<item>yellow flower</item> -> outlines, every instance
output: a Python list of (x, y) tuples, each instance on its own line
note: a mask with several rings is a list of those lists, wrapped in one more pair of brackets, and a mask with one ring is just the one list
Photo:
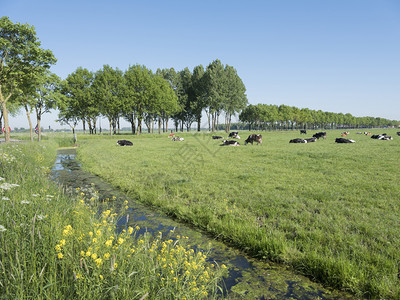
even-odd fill
[(55, 250), (59, 252), (62, 250), (60, 245), (57, 244), (55, 247)]
[(76, 276), (77, 279), (83, 279), (83, 276), (79, 273), (77, 273)]
[(97, 243), (97, 238), (93, 238), (92, 242), (95, 243)]
[(137, 226), (135, 228), (137, 231), (141, 229), (139, 228), (141, 227)]
[(86, 254), (86, 256), (91, 256), (91, 252), (89, 251), (87, 251)]
[(128, 206), (125, 206), (125, 209), (128, 209)]
[(85, 252), (83, 251), (80, 252), (80, 253), (83, 258), (85, 256)]
[(97, 258), (95, 261), (95, 262), (99, 268), (103, 263), (103, 262), (101, 258)]
[(61, 252), (57, 254), (58, 259), (62, 259), (63, 258), (63, 254)]
[(97, 259), (98, 255), (95, 253), (94, 252), (91, 256), (92, 259), (95, 260)]
[(65, 246), (66, 242), (65, 239), (61, 239), (63, 240), (60, 240), (60, 244), (61, 246)]
[(99, 278), (102, 280), (105, 278), (101, 275), (99, 275)]
[(121, 244), (125, 241), (124, 239), (120, 237), (118, 240), (118, 244), (122, 245)]
[(102, 213), (104, 214), (102, 215), (106, 216), (110, 215), (111, 211), (112, 210), (108, 210)]
[(104, 256), (105, 261), (106, 260), (110, 257), (110, 253), (105, 253)]
[(128, 227), (128, 233), (131, 234), (132, 234), (134, 229), (132, 228), (134, 227)]
[(93, 232), (89, 232), (90, 237), (94, 236), (93, 235)]
[(96, 232), (97, 237), (98, 236), (101, 236), (102, 233), (100, 229), (99, 228)]
[(227, 268), (223, 263), (221, 266), (222, 269), (226, 269)]
[(125, 205), (129, 203), (128, 202), (127, 199), (124, 203)]
[(106, 246), (108, 247), (112, 246), (112, 240), (107, 240), (105, 243)]

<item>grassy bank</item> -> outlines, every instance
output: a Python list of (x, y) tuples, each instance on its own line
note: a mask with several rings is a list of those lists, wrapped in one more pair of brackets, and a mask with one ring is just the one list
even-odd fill
[[(311, 277), (332, 287), (349, 291), (359, 297), (382, 298), (399, 298), (400, 226), (399, 215), (400, 209), (399, 162), (400, 139), (393, 130), (384, 130), (394, 137), (393, 141), (372, 140), (369, 136), (357, 135), (353, 130), (348, 138), (356, 139), (356, 144), (335, 144), (334, 139), (341, 136), (339, 131), (329, 131), (327, 139), (308, 144), (288, 144), (290, 139), (299, 137), (298, 132), (264, 132), (262, 146), (219, 147), (220, 141), (212, 140), (210, 134), (183, 134), (185, 142), (171, 142), (165, 135), (140, 137), (126, 136), (103, 139), (98, 137), (80, 137), (79, 157), (86, 169), (99, 175), (140, 201), (159, 207), (167, 213), (204, 229), (257, 257), (283, 262)], [(124, 138), (133, 141), (134, 147), (117, 147), (116, 140)], [(374, 130), (378, 135), (383, 130)]]
[(49, 179), (50, 168), (54, 162), (57, 144), (53, 141), (45, 141), (41, 143), (26, 143), (4, 144), (0, 147), (0, 299), (86, 299), (91, 298), (110, 299), (200, 299), (216, 298), (218, 284), (224, 269), (206, 262), (206, 253), (196, 253), (188, 247), (188, 242), (185, 237), (165, 236), (137, 236), (138, 227), (134, 226), (116, 227), (117, 222), (124, 224), (119, 217), (128, 208), (128, 203), (124, 203), (124, 208), (117, 212), (112, 203), (98, 203), (97, 193), (90, 188), (78, 189), (72, 194), (65, 192)]

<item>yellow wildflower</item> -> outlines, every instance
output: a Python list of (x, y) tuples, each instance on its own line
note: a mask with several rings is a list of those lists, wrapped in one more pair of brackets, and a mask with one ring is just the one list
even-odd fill
[(110, 253), (105, 253), (103, 257), (104, 257), (105, 261), (106, 260), (110, 257)]
[(86, 254), (86, 256), (91, 256), (91, 252), (89, 251), (87, 251)]
[(101, 258), (97, 258), (96, 260), (95, 258), (95, 262), (99, 268), (103, 263), (103, 262)]
[(66, 242), (65, 239), (61, 239), (63, 240), (60, 240), (60, 244), (61, 246), (65, 246)]
[(95, 243), (97, 243), (97, 238), (93, 238), (92, 242)]
[(102, 233), (100, 229), (99, 228), (96, 232), (97, 237), (98, 236), (101, 236)]
[(60, 245), (58, 243), (55, 247), (55, 249), (58, 253), (59, 252), (62, 250)]
[(101, 275), (99, 275), (99, 278), (102, 280), (105, 278)]
[(61, 252), (57, 254), (58, 259), (62, 259), (63, 258), (63, 254)]
[(81, 251), (80, 253), (83, 258), (85, 255), (85, 251)]
[(120, 244), (120, 245), (124, 243), (122, 242), (126, 241), (124, 239), (120, 237), (118, 240), (118, 244)]
[(95, 260), (97, 259), (98, 255), (95, 253), (94, 252), (91, 256), (92, 259)]
[(93, 232), (89, 232), (90, 237), (94, 236), (93, 235)]
[(112, 246), (112, 240), (107, 240), (105, 243), (106, 246), (108, 247)]
[(128, 227), (128, 233), (131, 234), (132, 234), (134, 229), (132, 228), (134, 227)]

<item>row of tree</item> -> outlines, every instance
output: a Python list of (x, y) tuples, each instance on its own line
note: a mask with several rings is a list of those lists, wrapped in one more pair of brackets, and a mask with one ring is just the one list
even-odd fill
[(5, 140), (10, 141), (8, 113), (25, 109), (33, 140), (33, 127), (30, 116), (33, 110), (36, 115), (39, 141), (41, 136), (41, 118), (43, 114), (57, 108), (60, 112), (58, 121), (70, 125), (73, 131), (80, 121), (85, 132), (88, 127), (89, 133), (96, 133), (96, 121), (100, 116), (108, 118), (111, 135), (118, 132), (121, 117), (131, 123), (132, 132), (138, 134), (142, 132), (143, 122), (150, 132), (158, 122), (158, 132), (168, 130), (168, 121), (172, 119), (176, 130), (189, 130), (193, 123), (197, 123), (197, 130), (200, 130), (203, 112), (207, 117), (209, 130), (213, 131), (220, 128), (219, 120), (221, 115), (225, 117), (224, 126), (225, 131), (230, 131), (232, 116), (240, 113), (239, 120), (249, 125), (249, 129), (261, 129), (274, 128), (279, 129), (320, 127), (369, 126), (393, 125), (398, 122), (373, 117), (357, 118), (347, 114), (338, 114), (293, 107), (260, 104), (247, 106), (246, 89), (236, 70), (228, 65), (224, 65), (217, 59), (204, 68), (201, 64), (191, 71), (187, 68), (177, 72), (173, 69), (158, 69), (155, 73), (141, 65), (130, 66), (125, 72), (106, 65), (94, 73), (80, 66), (64, 80), (49, 71), (51, 65), (55, 64), (56, 60), (52, 52), (41, 48), (33, 26), (11, 22), (8, 17), (1, 17), (0, 22), (0, 128), (4, 119)]
[(225, 122), (228, 131), (233, 115), (241, 111), (247, 104), (244, 85), (234, 68), (228, 65), (224, 66), (219, 60), (215, 60), (205, 68), (201, 65), (195, 67), (192, 73), (188, 68), (178, 72), (173, 69), (158, 69), (155, 74), (144, 66), (137, 65), (131, 66), (124, 72), (106, 65), (100, 70), (94, 73), (80, 67), (61, 83), (60, 91), (63, 97), (58, 106), (60, 111), (59, 118), (61, 122), (68, 124), (74, 129), (78, 122), (82, 120), (85, 131), (87, 123), (90, 134), (95, 132), (97, 118), (102, 115), (108, 119), (110, 127), (110, 134), (116, 133), (119, 129), (119, 122), (121, 117), (131, 123), (132, 133), (140, 134), (143, 121), (150, 132), (157, 121), (159, 132), (167, 130), (169, 118), (173, 120), (176, 130), (190, 129), (194, 122), (198, 122), (199, 131), (203, 109), (207, 112), (209, 127), (215, 129), (220, 115), (223, 111), (226, 117)]
[(249, 105), (239, 114), (239, 120), (248, 125), (249, 130), (256, 129), (260, 130), (273, 129), (294, 129), (323, 128), (327, 129), (346, 128), (367, 128), (387, 126), (399, 126), (400, 122), (377, 117), (357, 117), (353, 116), (349, 113), (344, 114), (342, 113), (324, 112), (320, 110), (311, 110), (307, 108), (298, 109), (300, 108), (283, 105), (276, 105), (259, 104), (255, 105)]

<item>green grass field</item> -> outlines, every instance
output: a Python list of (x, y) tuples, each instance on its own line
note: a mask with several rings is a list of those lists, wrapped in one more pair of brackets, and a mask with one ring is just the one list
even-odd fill
[[(356, 140), (356, 144), (335, 144), (334, 139), (341, 136), (339, 131), (328, 131), (327, 139), (307, 144), (288, 144), (289, 140), (301, 136), (296, 132), (263, 132), (263, 146), (242, 145), (249, 132), (241, 132), (241, 147), (220, 147), (221, 141), (211, 139), (211, 134), (178, 134), (186, 139), (182, 142), (172, 142), (166, 135), (122, 136), (107, 137), (91, 136), (79, 136), (78, 155), (85, 169), (99, 175), (137, 200), (158, 207), (166, 213), (205, 230), (256, 257), (282, 262), (307, 275), (334, 288), (348, 291), (359, 297), (378, 298), (400, 298), (399, 270), (400, 264), (400, 204), (399, 167), (400, 139), (393, 129), (372, 130), (372, 134), (386, 132), (395, 138), (391, 141), (374, 140), (353, 130), (348, 137)], [(120, 147), (115, 144), (118, 139), (128, 139), (134, 143), (133, 147)]]

